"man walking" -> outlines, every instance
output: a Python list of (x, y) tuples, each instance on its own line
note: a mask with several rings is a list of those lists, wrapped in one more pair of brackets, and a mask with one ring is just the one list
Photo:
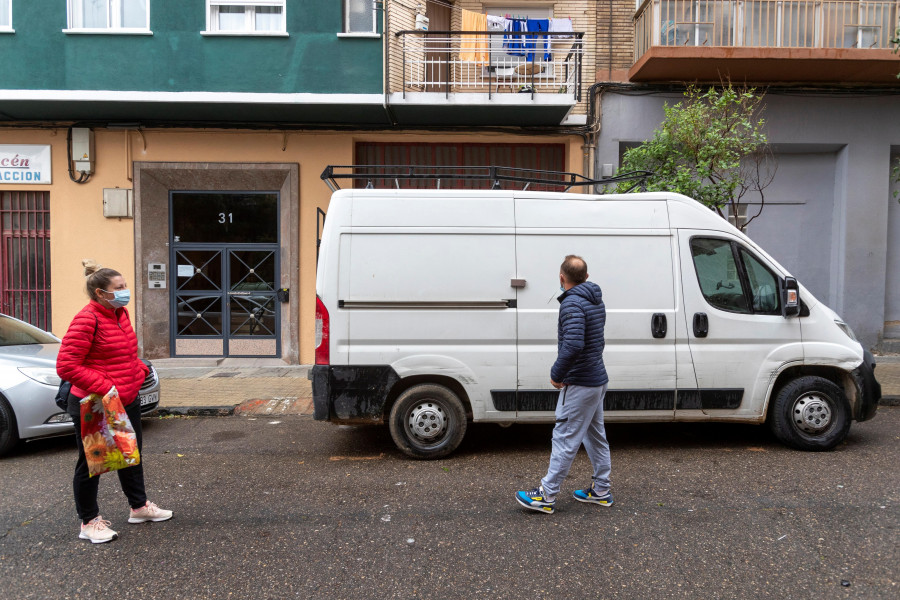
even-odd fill
[(552, 450), (549, 468), (539, 487), (529, 491), (516, 492), (516, 500), (526, 508), (549, 514), (554, 512), (555, 502), (561, 486), (582, 443), (593, 466), (592, 484), (585, 489), (575, 491), (573, 496), (576, 500), (608, 507), (613, 504), (609, 478), (611, 469), (610, 454), (603, 421), (603, 402), (608, 384), (608, 377), (603, 363), (605, 312), (601, 289), (597, 284), (588, 281), (587, 265), (581, 257), (569, 254), (562, 263), (559, 275), (562, 293), (558, 298), (560, 305), (558, 321), (558, 356), (551, 370), (551, 384), (560, 391), (556, 409), (556, 422), (552, 437)]

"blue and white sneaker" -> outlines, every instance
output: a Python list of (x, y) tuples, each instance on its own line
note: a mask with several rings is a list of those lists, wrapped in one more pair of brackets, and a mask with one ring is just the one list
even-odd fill
[(550, 515), (554, 512), (555, 500), (547, 498), (541, 486), (530, 491), (518, 491), (515, 496), (518, 503), (526, 508)]
[(610, 491), (608, 491), (602, 495), (598, 495), (591, 487), (581, 490), (576, 490), (573, 494), (573, 498), (581, 502), (597, 504), (599, 505), (608, 507), (614, 505), (613, 497)]

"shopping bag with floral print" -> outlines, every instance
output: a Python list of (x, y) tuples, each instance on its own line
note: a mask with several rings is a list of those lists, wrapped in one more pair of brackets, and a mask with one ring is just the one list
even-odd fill
[(140, 464), (140, 457), (135, 433), (117, 392), (114, 387), (104, 396), (97, 394), (91, 394), (80, 401), (81, 434), (90, 477), (91, 476)]

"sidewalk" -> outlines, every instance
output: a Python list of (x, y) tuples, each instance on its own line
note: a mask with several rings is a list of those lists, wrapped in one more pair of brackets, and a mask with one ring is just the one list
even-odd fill
[[(311, 415), (313, 411), (311, 383), (307, 378), (310, 365), (285, 366), (279, 361), (261, 361), (230, 359), (232, 366), (210, 361), (193, 361), (189, 359), (166, 359), (153, 361), (161, 380), (160, 414), (199, 415), (228, 415), (237, 414), (273, 416), (287, 414)], [(876, 357), (876, 377), (882, 387), (882, 405), (900, 405), (900, 355)]]
[(227, 416), (233, 414), (274, 415), (293, 414), (313, 414), (311, 382), (306, 378), (310, 366), (304, 365), (285, 366), (281, 361), (268, 365), (261, 361), (229, 359), (234, 366), (211, 363), (189, 359), (167, 359), (152, 361), (159, 375), (161, 389), (159, 410), (160, 414)]

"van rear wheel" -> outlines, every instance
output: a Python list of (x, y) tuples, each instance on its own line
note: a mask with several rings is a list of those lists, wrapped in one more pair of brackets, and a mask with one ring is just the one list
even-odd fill
[(781, 389), (775, 398), (769, 420), (771, 429), (776, 437), (785, 444), (803, 450), (819, 451), (832, 449), (846, 437), (851, 423), (849, 404), (841, 388), (825, 378), (813, 376), (804, 376), (791, 381)]
[(408, 456), (419, 459), (433, 459), (448, 455), (458, 447), (466, 433), (467, 423), (464, 407), (458, 396), (446, 387), (434, 384), (423, 384), (412, 387), (401, 394), (391, 409), (389, 420), (390, 433), (397, 447)]

